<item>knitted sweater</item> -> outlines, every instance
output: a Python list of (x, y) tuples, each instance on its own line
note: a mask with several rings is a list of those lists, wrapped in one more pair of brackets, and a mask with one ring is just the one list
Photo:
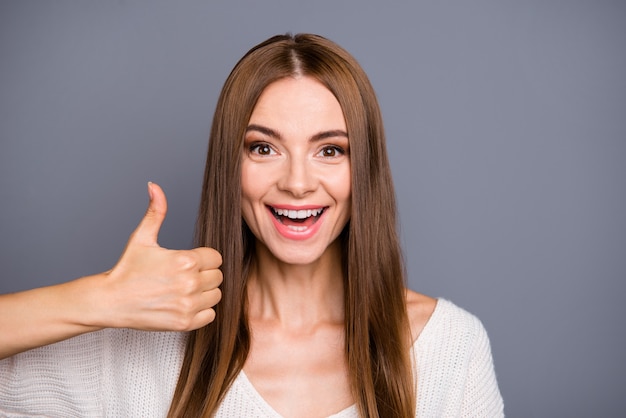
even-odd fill
[[(186, 337), (183, 333), (149, 332), (121, 329), (107, 329), (75, 337), (65, 341), (25, 352), (0, 361), (0, 417), (162, 417), (166, 416), (182, 362)], [(503, 417), (503, 402), (497, 386), (487, 334), (477, 318), (446, 300), (439, 299), (434, 312), (411, 350), (417, 382), (417, 417)], [(220, 418), (242, 417), (281, 418), (258, 393), (242, 371), (226, 395), (216, 415)], [(356, 405), (334, 414), (332, 418), (347, 418), (358, 417)]]

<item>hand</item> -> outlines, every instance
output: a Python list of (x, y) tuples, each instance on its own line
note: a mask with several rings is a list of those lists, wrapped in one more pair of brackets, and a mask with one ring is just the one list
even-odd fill
[(221, 292), (218, 287), (222, 281), (222, 273), (219, 269), (222, 262), (221, 255), (213, 249), (204, 247), (187, 250), (170, 250), (160, 247), (157, 241), (159, 231), (167, 212), (167, 204), (164, 192), (158, 185), (151, 182), (148, 186), (150, 197), (150, 204), (144, 217), (131, 236), (123, 253), (116, 266), (105, 275), (100, 287), (101, 293), (93, 296), (99, 299), (94, 304), (102, 309), (96, 317), (103, 318), (104, 322), (96, 325), (107, 327), (121, 327), (148, 330), (186, 331), (199, 328), (213, 321), (215, 317), (214, 306), (221, 300)]

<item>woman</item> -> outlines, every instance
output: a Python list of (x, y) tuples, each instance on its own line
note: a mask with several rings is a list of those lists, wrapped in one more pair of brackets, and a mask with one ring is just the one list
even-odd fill
[[(185, 253), (156, 252), (156, 234), (165, 211), (165, 198), (157, 185), (150, 185), (151, 206), (117, 266), (103, 278), (78, 281), (90, 296), (99, 294), (90, 289), (98, 287), (114, 313), (107, 321), (97, 314), (78, 326), (43, 338), (29, 335), (6, 355), (103, 327), (174, 330), (194, 329), (185, 341), (185, 334), (144, 333), (125, 330), (107, 331), (96, 346), (122, 338), (127, 343), (105, 349), (102, 357), (131, 359), (106, 363), (104, 383), (120, 379), (122, 388), (94, 402), (106, 405), (102, 414), (144, 402), (134, 395), (135, 387), (109, 370), (116, 367), (122, 376), (130, 368), (153, 379), (164, 374), (173, 389), (170, 369), (181, 370), (169, 409), (169, 416), (331, 416), (398, 417), (423, 416), (501, 416), (502, 402), (495, 380), (487, 337), (479, 321), (445, 300), (437, 300), (406, 290), (401, 254), (396, 233), (395, 203), (380, 113), (373, 89), (358, 63), (336, 44), (316, 35), (276, 36), (255, 47), (240, 60), (226, 81), (218, 102), (210, 139), (197, 231), (198, 249)], [(152, 275), (147, 258), (160, 262), (160, 276), (184, 276), (185, 292), (144, 283), (156, 289), (147, 301), (173, 298), (181, 292), (188, 312), (182, 315), (145, 311), (140, 315), (133, 314), (137, 302), (128, 289), (142, 290), (141, 279)], [(147, 353), (163, 354), (149, 345), (156, 340), (171, 353), (156, 364), (140, 363)], [(87, 340), (81, 343), (76, 338), (60, 344), (82, 354)], [(27, 355), (46, 357), (42, 348), (13, 357), (28, 365)], [(32, 295), (14, 297), (6, 303), (16, 309)], [(17, 394), (1, 384), (0, 394), (13, 402)], [(19, 375), (20, 368), (8, 359), (2, 366)], [(219, 257), (209, 247), (221, 253), (223, 280), (220, 291)], [(146, 398), (161, 396), (170, 401), (168, 389), (162, 395), (153, 390)], [(73, 283), (61, 293), (71, 295), (78, 286)]]

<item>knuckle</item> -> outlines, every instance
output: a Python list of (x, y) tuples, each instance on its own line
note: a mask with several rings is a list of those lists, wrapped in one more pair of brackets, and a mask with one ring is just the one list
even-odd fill
[(184, 331), (188, 330), (192, 327), (194, 314), (194, 304), (191, 298), (180, 298), (177, 302), (175, 310), (176, 312), (174, 316), (173, 322), (173, 326), (174, 330), (180, 331)]
[(192, 323), (191, 319), (187, 318), (179, 318), (176, 322), (175, 326), (175, 330), (178, 331), (188, 331), (192, 329)]
[(191, 295), (197, 292), (200, 288), (200, 283), (199, 279), (195, 276), (188, 276), (183, 279), (180, 282), (181, 293), (185, 295)]
[(183, 297), (178, 299), (178, 305), (177, 309), (179, 313), (181, 318), (188, 318), (193, 311), (195, 305), (193, 299), (190, 297)]
[(191, 269), (197, 265), (196, 259), (189, 252), (185, 251), (179, 251), (176, 253), (175, 260), (176, 264), (182, 269), (188, 270)]

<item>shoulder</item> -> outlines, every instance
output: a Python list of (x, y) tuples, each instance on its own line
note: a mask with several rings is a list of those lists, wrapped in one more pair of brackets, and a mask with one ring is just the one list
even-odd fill
[(456, 379), (460, 379), (471, 369), (476, 368), (477, 362), (486, 367), (491, 363), (491, 357), (489, 339), (481, 321), (474, 315), (445, 299), (438, 298), (430, 317), (422, 329), (418, 337), (414, 342), (411, 350), (414, 360), (420, 365), (423, 374), (431, 367), (435, 367)]
[(436, 300), (435, 305), (431, 315), (411, 349), (411, 358), (415, 374), (418, 378), (418, 416), (502, 416), (502, 401), (495, 376), (489, 341), (483, 324), (476, 316), (447, 300), (441, 298)]
[(437, 350), (463, 352), (469, 355), (477, 350), (489, 352), (489, 341), (486, 330), (478, 317), (446, 299), (439, 298), (435, 300), (435, 305), (429, 318), (423, 326), (419, 335), (414, 341), (414, 349), (426, 349), (433, 348)]
[(481, 322), (476, 316), (448, 300), (440, 298), (436, 299), (407, 289), (406, 294), (407, 313), (410, 325), (413, 341), (445, 338), (464, 339), (486, 338), (486, 332)]

